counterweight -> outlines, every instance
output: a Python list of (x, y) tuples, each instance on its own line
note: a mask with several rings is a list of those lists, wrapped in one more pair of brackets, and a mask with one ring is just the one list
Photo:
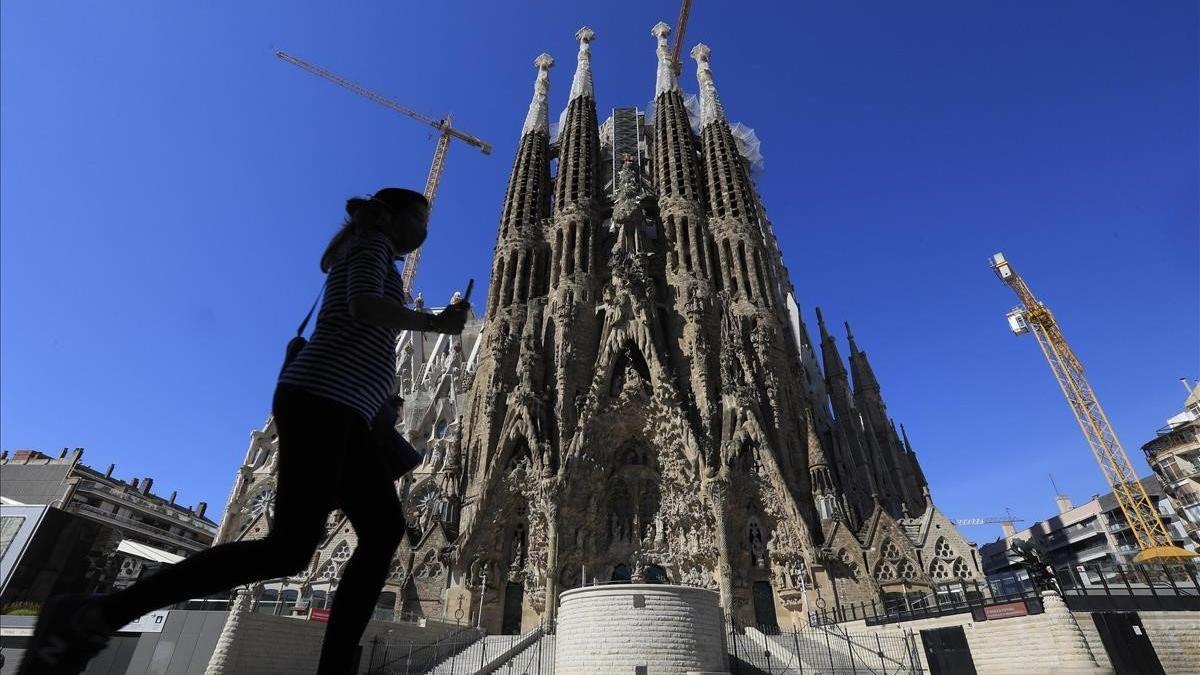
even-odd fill
[(1135, 537), (1140, 552), (1135, 558), (1136, 562), (1164, 562), (1195, 557), (1192, 553), (1174, 545), (1166, 528), (1104, 412), (1085, 374), (1082, 364), (1070, 348), (1050, 310), (1036, 298), (1024, 280), (1019, 276), (1000, 252), (991, 258), (991, 265), (998, 277), (1016, 293), (1023, 305), (1007, 313), (1010, 328), (1017, 336), (1029, 332), (1034, 334), (1118, 503)]

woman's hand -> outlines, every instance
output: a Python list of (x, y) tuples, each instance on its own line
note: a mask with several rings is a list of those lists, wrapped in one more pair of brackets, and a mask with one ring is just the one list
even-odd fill
[(437, 314), (433, 315), (431, 319), (431, 328), (436, 332), (444, 334), (457, 335), (463, 331), (470, 307), (468, 302), (458, 302), (450, 305)]

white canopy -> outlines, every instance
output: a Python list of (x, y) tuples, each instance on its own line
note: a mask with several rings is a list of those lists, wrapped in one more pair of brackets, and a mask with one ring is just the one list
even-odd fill
[(173, 564), (183, 560), (183, 556), (176, 555), (144, 544), (125, 539), (121, 541), (117, 548), (117, 551), (141, 558), (149, 561), (169, 564)]

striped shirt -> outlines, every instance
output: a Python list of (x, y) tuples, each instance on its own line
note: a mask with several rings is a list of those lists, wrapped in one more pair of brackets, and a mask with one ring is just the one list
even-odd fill
[(313, 394), (350, 407), (370, 422), (393, 390), (395, 373), (395, 347), (398, 331), (357, 321), (350, 315), (350, 299), (359, 296), (382, 296), (399, 303), (404, 303), (404, 290), (401, 276), (395, 268), (391, 243), (382, 233), (372, 232), (352, 237), (342, 244), (342, 250), (329, 270), (323, 297), (311, 339), (280, 375), (279, 383), (297, 386)]

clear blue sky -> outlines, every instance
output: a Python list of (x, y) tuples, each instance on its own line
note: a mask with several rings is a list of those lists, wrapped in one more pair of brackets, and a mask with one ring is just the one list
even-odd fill
[[(623, 4), (620, 11), (594, 3), (353, 3), (72, 3), (7, 0), (0, 5), (1, 445), (4, 449), (86, 447), (85, 461), (102, 468), (115, 461), (118, 477), (155, 476), (156, 489), (222, 507), (252, 430), (264, 421), (284, 344), (321, 283), (316, 258), (340, 220), (344, 198), (390, 184), (422, 187), (433, 145), (428, 129), (272, 58), (274, 49), (288, 50), (434, 116), (452, 110), (460, 127), (495, 144), (491, 158), (460, 145), (452, 149), (417, 287), (436, 302), (473, 277), (486, 284), (502, 195), (535, 73), (530, 61), (543, 50), (553, 54), (552, 117), (563, 107), (574, 65), (576, 28), (595, 28), (594, 73), (600, 109), (649, 102), (656, 66), (650, 26), (676, 17), (675, 0)], [(1048, 516), (1054, 508), (1047, 473), (1077, 501), (1103, 490), (1101, 477), (1032, 337), (1012, 337), (1003, 318), (1016, 299), (988, 270), (987, 255), (1002, 249), (1057, 315), (1128, 449), (1144, 470), (1139, 448), (1183, 403), (1179, 377), (1200, 377), (1200, 239), (1198, 235), (1198, 5), (1189, 1), (721, 3), (697, 0), (685, 44), (709, 43), (717, 82), (729, 116), (758, 130), (767, 164), (758, 180), (811, 327), (814, 304), (836, 323), (848, 318), (876, 368), (893, 414), (908, 427), (940, 505), (952, 516)], [(696, 89), (690, 59), (682, 83)], [(996, 530), (971, 529), (981, 541)]]

